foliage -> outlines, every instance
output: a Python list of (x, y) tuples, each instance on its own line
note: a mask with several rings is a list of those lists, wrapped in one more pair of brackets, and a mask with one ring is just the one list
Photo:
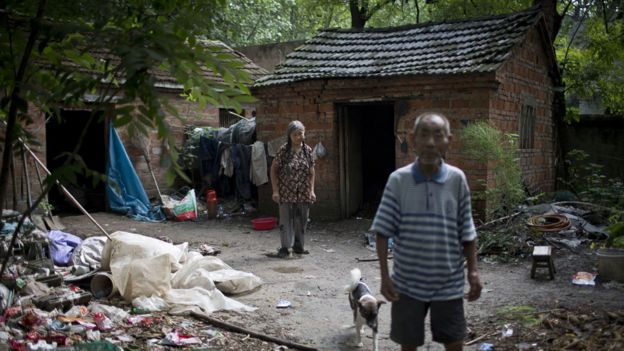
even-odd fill
[(346, 26), (349, 18), (348, 8), (342, 1), (326, 0), (307, 1), (303, 0), (229, 0), (216, 18), (217, 25), (210, 32), (211, 37), (221, 40), (233, 46), (239, 46), (252, 45), (308, 39), (315, 34), (318, 29), (322, 28)]
[(492, 0), (469, 1), (461, 0), (445, 0), (441, 1), (437, 1), (430, 7), (431, 21), (457, 20), (508, 13), (524, 10), (532, 6), (533, 0), (506, 0), (508, 1)]
[(604, 166), (590, 162), (589, 156), (585, 151), (579, 150), (572, 150), (566, 156), (566, 162), (568, 169), (568, 179), (560, 179), (561, 182), (577, 195), (580, 200), (607, 207), (613, 208), (617, 210), (624, 210), (624, 184), (622, 179), (616, 179), (605, 176), (602, 170)]
[(51, 215), (53, 210), (54, 210), (54, 206), (47, 201), (44, 200), (40, 202), (38, 206), (41, 211), (42, 211), (44, 215), (49, 216)]
[(511, 305), (509, 306), (505, 306), (501, 308), (497, 311), (497, 314), (504, 318), (509, 319), (515, 320), (519, 321), (522, 326), (527, 327), (533, 327), (538, 326), (541, 322), (541, 318), (539, 318), (539, 315), (534, 307), (525, 305)]
[(205, 127), (196, 127), (188, 124), (185, 128), (185, 141), (180, 155), (183, 166), (186, 170), (191, 170), (199, 167), (197, 154), (199, 146), (200, 137), (215, 137), (216, 133), (218, 133), (219, 128)]
[(525, 198), (522, 182), (522, 177), (517, 154), (517, 134), (504, 134), (488, 122), (478, 121), (467, 125), (461, 132), (459, 137), (465, 154), (475, 160), (486, 162), (493, 175), (493, 184), (486, 179), (482, 180), (486, 190), (480, 193), (475, 193), (474, 199), (485, 199), (487, 204), (486, 219), (491, 219), (494, 215), (503, 216), (514, 211)]
[[(214, 15), (223, 4), (224, 0), (182, 0), (174, 2), (162, 0), (133, 1), (59, 0), (5, 1), (0, 9), (0, 85), (2, 100), (0, 104), (0, 119), (7, 122), (8, 130), (2, 161), (7, 161), (19, 136), (31, 144), (34, 140), (25, 129), (32, 122), (28, 115), (34, 107), (52, 118), (60, 118), (60, 110), (65, 107), (84, 108), (92, 111), (90, 120), (110, 118), (115, 127), (126, 127), (131, 137), (156, 129), (166, 144), (163, 164), (171, 166), (166, 179), (172, 183), (176, 175), (185, 176), (177, 165), (178, 152), (166, 116), (182, 118), (175, 107), (159, 93), (155, 84), (164, 72), (184, 88), (184, 96), (202, 106), (208, 104), (240, 110), (240, 104), (251, 101), (246, 84), (250, 83), (250, 77), (240, 69), (244, 63), (225, 51), (220, 43), (206, 40), (205, 33), (214, 30)], [(77, 171), (90, 175), (72, 153), (68, 153), (65, 162), (48, 180), (48, 186), (60, 178), (73, 180)], [(0, 186), (6, 187), (7, 173), (4, 168), (9, 162), (3, 162), (0, 177)], [(204, 69), (213, 73), (220, 79), (210, 81), (204, 78)], [(0, 193), (0, 202), (4, 197), (4, 187)], [(87, 102), (87, 96), (96, 96)]]
[[(621, 39), (624, 35), (623, 7), (621, 1), (575, 1), (569, 9), (563, 22), (561, 31), (556, 41), (557, 56), (559, 60), (567, 97), (581, 99), (601, 104), (606, 108), (608, 113), (619, 115), (624, 114), (624, 61), (624, 43)], [(568, 122), (577, 120), (578, 115), (570, 111)]]
[(624, 248), (624, 221), (620, 221), (611, 225), (607, 229), (610, 235), (605, 244), (606, 247), (620, 248)]
[(479, 230), (479, 236), (477, 254), (480, 255), (487, 255), (501, 262), (505, 263), (516, 257), (523, 254), (522, 248), (523, 244), (517, 235), (513, 228), (498, 228), (500, 229), (486, 230)]

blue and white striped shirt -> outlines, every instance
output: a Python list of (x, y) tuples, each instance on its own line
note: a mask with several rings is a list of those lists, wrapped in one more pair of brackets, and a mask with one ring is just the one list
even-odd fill
[(420, 170), (417, 161), (393, 172), (388, 179), (381, 202), (370, 230), (393, 239), (394, 261), (392, 280), (397, 291), (420, 301), (442, 301), (462, 298), (464, 293), (463, 243), (476, 240), (476, 232), (472, 216), (470, 192), (465, 175), (460, 169), (442, 162), (440, 169), (431, 179), (427, 179)]

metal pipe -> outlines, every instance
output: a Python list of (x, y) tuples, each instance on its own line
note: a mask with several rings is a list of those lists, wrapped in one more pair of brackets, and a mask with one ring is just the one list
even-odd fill
[[(60, 187), (60, 188), (68, 197), (75, 206), (95, 224), (99, 230), (103, 232), (109, 239), (111, 239), (110, 235), (106, 231), (82, 206), (66, 188), (56, 179), (56, 185)], [(19, 140), (22, 145), (29, 153), (34, 159), (41, 168), (49, 175), (51, 175), (51, 173), (41, 161), (37, 157), (34, 153), (26, 144), (20, 137)]]

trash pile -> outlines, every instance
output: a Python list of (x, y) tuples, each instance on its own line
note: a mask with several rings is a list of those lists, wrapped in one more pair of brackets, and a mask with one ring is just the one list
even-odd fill
[(162, 349), (189, 345), (227, 349), (223, 331), (209, 328), (204, 322), (183, 318), (190, 315), (206, 315), (223, 310), (244, 312), (255, 311), (253, 307), (241, 303), (228, 296), (252, 291), (262, 285), (262, 280), (254, 274), (235, 270), (218, 258), (189, 250), (187, 243), (176, 245), (144, 235), (119, 231), (106, 236), (98, 236), (82, 239), (72, 234), (38, 227), (26, 219), (12, 246), (10, 240), (21, 215), (14, 211), (4, 211), (2, 216), (0, 256), (4, 262), (0, 284), (0, 344), (8, 345), (14, 350), (80, 350), (84, 349), (113, 350), (120, 348)]
[(550, 245), (556, 248), (569, 250), (575, 252), (593, 242), (602, 242), (610, 236), (606, 230), (608, 223), (608, 218), (611, 214), (609, 209), (588, 203), (580, 202), (558, 202), (549, 204), (543, 204), (530, 207), (506, 217), (485, 223), (477, 228), (480, 234), (480, 249), (479, 254), (484, 255), (515, 257), (528, 257), (535, 245)]
[(515, 310), (509, 310), (499, 315), (497, 320), (490, 317), (487, 323), (481, 323), (471, 326), (471, 339), (466, 345), (476, 344), (479, 350), (543, 350), (547, 349), (560, 350), (619, 350), (624, 349), (624, 310), (605, 311), (589, 307), (580, 307), (573, 309), (560, 306), (549, 310), (538, 311), (526, 306), (516, 306)]

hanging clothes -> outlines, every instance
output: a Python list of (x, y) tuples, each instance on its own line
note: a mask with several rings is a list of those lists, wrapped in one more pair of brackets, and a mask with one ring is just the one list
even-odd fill
[(202, 136), (199, 141), (199, 151), (198, 149), (199, 167), (200, 175), (204, 184), (209, 187), (215, 186), (217, 182), (219, 173), (219, 143), (216, 139)]
[(236, 193), (239, 198), (245, 200), (251, 200), (251, 194), (250, 170), (251, 160), (251, 145), (233, 144), (231, 148), (231, 155), (234, 167), (234, 175), (236, 187)]
[(251, 181), (254, 185), (259, 186), (268, 182), (267, 166), (267, 162), (265, 150), (264, 143), (260, 141), (256, 141), (252, 146), (251, 161), (252, 162), (250, 174)]

